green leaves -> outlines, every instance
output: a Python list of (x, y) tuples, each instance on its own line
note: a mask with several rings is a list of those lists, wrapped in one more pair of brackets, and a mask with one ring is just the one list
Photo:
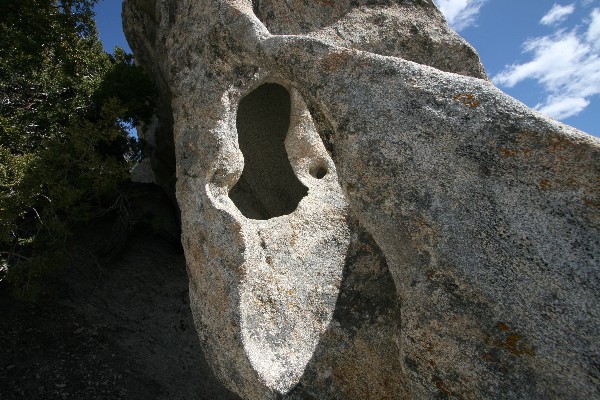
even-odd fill
[(65, 264), (69, 237), (77, 225), (90, 220), (103, 213), (116, 196), (118, 184), (128, 179), (131, 162), (141, 159), (140, 144), (127, 134), (127, 127), (150, 117), (153, 111), (154, 89), (140, 68), (134, 65), (132, 56), (117, 48), (112, 56), (104, 52), (94, 25), (92, 7), (95, 0), (4, 0), (0, 9), (0, 107), (0, 281), (5, 273), (20, 295), (28, 297), (40, 289), (45, 272)]

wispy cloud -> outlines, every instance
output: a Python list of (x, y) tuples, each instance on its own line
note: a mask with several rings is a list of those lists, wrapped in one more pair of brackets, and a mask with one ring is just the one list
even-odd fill
[(457, 31), (463, 30), (469, 26), (474, 25), (480, 9), (486, 0), (434, 0), (437, 6), (444, 15), (449, 25)]
[(564, 6), (558, 4), (554, 4), (552, 8), (551, 8), (546, 15), (544, 15), (540, 21), (541, 24), (546, 25), (557, 25), (563, 21), (571, 14), (575, 11), (575, 5), (571, 4)]
[(590, 103), (590, 101), (582, 97), (562, 97), (558, 96), (555, 98), (551, 96), (546, 103), (538, 107), (538, 111), (558, 119), (566, 118), (577, 114), (584, 110)]
[[(546, 99), (535, 106), (536, 109), (555, 118), (562, 119), (576, 115), (585, 109), (589, 105), (591, 97), (600, 94), (600, 47), (598, 43), (600, 36), (600, 9), (593, 9), (586, 27), (576, 28), (572, 30), (559, 29), (551, 35), (530, 39), (524, 43), (524, 52), (532, 55), (530, 61), (522, 64), (515, 64), (507, 66), (504, 70), (492, 78), (495, 83), (501, 86), (512, 87), (527, 79), (532, 79), (542, 86), (546, 95)], [(583, 33), (580, 28), (586, 28)]]
[(593, 43), (595, 45), (596, 49), (600, 49), (600, 9), (593, 9), (591, 16), (591, 20), (590, 24), (586, 33), (586, 38), (589, 43)]

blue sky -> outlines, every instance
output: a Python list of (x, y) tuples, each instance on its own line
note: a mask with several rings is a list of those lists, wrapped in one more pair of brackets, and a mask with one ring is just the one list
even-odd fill
[(579, 0), (563, 1), (541, 0), (524, 1), (510, 0), (434, 0), (445, 15), (450, 25), (477, 49), (488, 74), (497, 86), (507, 93), (535, 109), (591, 134), (600, 137), (600, 0)]
[(106, 52), (112, 52), (115, 46), (119, 46), (129, 52), (131, 52), (124, 35), (122, 27), (121, 12), (122, 0), (99, 0), (94, 9), (96, 16), (96, 22), (100, 38), (104, 46)]
[[(476, 48), (489, 76), (499, 88), (533, 108), (586, 132), (600, 137), (600, 0), (572, 0), (568, 1), (538, 0), (434, 0), (446, 17), (450, 25)], [(118, 0), (100, 0), (95, 10), (100, 37), (107, 51), (111, 51), (117, 45), (130, 51), (122, 31), (120, 14), (122, 1)]]

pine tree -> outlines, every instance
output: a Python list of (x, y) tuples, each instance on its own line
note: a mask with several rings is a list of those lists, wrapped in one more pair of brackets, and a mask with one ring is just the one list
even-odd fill
[(20, 295), (29, 296), (39, 292), (44, 275), (56, 268), (64, 266), (67, 260), (69, 239), (75, 227), (103, 213), (117, 194), (118, 183), (127, 180), (131, 162), (140, 158), (140, 146), (127, 132), (127, 127), (148, 117), (152, 111), (153, 90), (149, 81), (134, 64), (131, 57), (118, 48), (112, 56), (104, 52), (95, 28), (93, 6), (96, 0), (4, 0), (0, 6), (0, 280), (4, 277), (12, 283)]

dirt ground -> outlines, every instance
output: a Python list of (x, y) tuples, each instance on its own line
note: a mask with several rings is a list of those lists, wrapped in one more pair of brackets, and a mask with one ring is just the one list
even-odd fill
[(187, 280), (184, 258), (179, 248), (156, 235), (141, 231), (131, 234), (121, 255), (109, 263), (97, 263), (94, 253), (101, 231), (91, 226), (87, 235), (83, 232), (73, 250), (73, 265), (60, 276), (55, 294), (45, 296), (36, 304), (21, 303), (10, 296), (6, 285), (0, 287), (0, 400), (29, 399), (144, 399), (211, 399), (238, 399), (215, 379), (202, 354), (189, 309)]

